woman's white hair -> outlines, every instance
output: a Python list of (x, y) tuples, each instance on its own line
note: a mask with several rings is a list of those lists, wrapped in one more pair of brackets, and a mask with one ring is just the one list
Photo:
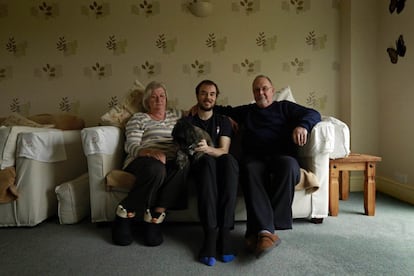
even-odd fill
[(161, 88), (165, 91), (166, 99), (167, 100), (168, 100), (168, 96), (166, 87), (164, 83), (156, 81), (152, 81), (146, 86), (143, 97), (142, 102), (143, 107), (145, 111), (149, 111), (149, 108), (148, 101), (151, 96), (152, 92), (156, 89)]

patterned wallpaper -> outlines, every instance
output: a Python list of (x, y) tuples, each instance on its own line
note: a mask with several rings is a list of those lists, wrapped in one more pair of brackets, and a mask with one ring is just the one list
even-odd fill
[(198, 17), (192, 14), (188, 8), (198, 0), (105, 0), (38, 1), (34, 0), (0, 0), (0, 117), (16, 112), (26, 115), (42, 113), (68, 112), (77, 114), (85, 119), (88, 125), (99, 124), (99, 117), (111, 107), (121, 102), (135, 80), (141, 81), (144, 85), (153, 80), (164, 81), (168, 88), (170, 105), (186, 110), (195, 103), (194, 88), (201, 79), (211, 79), (217, 82), (222, 91), (218, 103), (236, 105), (252, 101), (251, 82), (256, 74), (265, 74), (271, 77), (277, 89), (290, 85), (298, 103), (315, 108), (323, 114), (335, 116), (338, 111), (339, 71), (339, 16), (340, 0), (210, 0), (212, 11), (208, 17)]

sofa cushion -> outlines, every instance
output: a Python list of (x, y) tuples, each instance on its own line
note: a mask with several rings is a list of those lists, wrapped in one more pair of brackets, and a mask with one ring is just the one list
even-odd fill
[(109, 172), (105, 177), (106, 181), (106, 190), (109, 191), (115, 191), (128, 192), (132, 189), (135, 184), (136, 179), (134, 175), (128, 172), (121, 170), (114, 169)]
[(293, 102), (296, 102), (293, 96), (292, 92), (289, 85), (286, 87), (281, 89), (277, 91), (275, 91), (273, 98), (274, 101), (280, 101), (285, 100)]
[(2, 123), (2, 125), (7, 126), (20, 126), (37, 127), (41, 128), (42, 127), (54, 127), (54, 125), (52, 124), (44, 124), (38, 123), (21, 115), (17, 113), (14, 113), (4, 119)]
[(109, 125), (123, 128), (130, 117), (135, 113), (144, 111), (142, 101), (145, 89), (145, 88), (137, 79), (134, 83), (134, 86), (127, 94), (120, 105), (116, 105), (111, 108), (108, 112), (101, 116), (101, 120), (104, 125)]
[(42, 125), (53, 125), (54, 127), (55, 128), (63, 130), (79, 130), (84, 128), (85, 124), (84, 120), (76, 115), (67, 113), (62, 113), (50, 114), (44, 113), (46, 114), (39, 114), (28, 117), (31, 120)]
[(67, 182), (63, 183), (55, 188), (55, 192), (57, 196), (58, 202), (58, 212), (59, 220), (60, 224), (72, 224), (76, 223), (80, 221), (89, 215), (90, 211), (90, 200), (89, 181), (89, 177), (87, 173), (85, 173), (77, 178)]

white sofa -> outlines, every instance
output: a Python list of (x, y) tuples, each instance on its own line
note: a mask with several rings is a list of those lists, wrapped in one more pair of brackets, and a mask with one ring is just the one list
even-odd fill
[(2, 126), (0, 130), (0, 161), (1, 169), (15, 166), (16, 176), (15, 182), (18, 193), (18, 198), (10, 202), (0, 203), (0, 227), (19, 226), (35, 226), (50, 217), (57, 214), (58, 204), (55, 192), (55, 187), (64, 182), (75, 178), (87, 171), (87, 165), (86, 158), (83, 153), (80, 130), (63, 130), (47, 128), (16, 126), (6, 127)]
[[(123, 147), (125, 138), (122, 129), (112, 126), (99, 126), (95, 127), (84, 128), (81, 133), (84, 151), (87, 158), (89, 173), (91, 216), (92, 222), (104, 222), (113, 220), (115, 215), (115, 209), (117, 205), (126, 195), (126, 191), (107, 191), (105, 183), (105, 177), (112, 169), (121, 169), (125, 155)], [(320, 183), (320, 187), (315, 193), (307, 194), (304, 190), (296, 191), (292, 208), (294, 218), (307, 218), (316, 222), (322, 222), (323, 218), (328, 217), (329, 159), (334, 152), (335, 138), (335, 128), (330, 118), (325, 118), (315, 126), (310, 135), (308, 144), (300, 150), (300, 162), (302, 167), (315, 173)], [(189, 208), (181, 211), (170, 211), (167, 217), (168, 221), (198, 221), (195, 193), (193, 193), (189, 200)], [(245, 207), (243, 197), (239, 195), (236, 207), (236, 220), (241, 221), (246, 219)]]

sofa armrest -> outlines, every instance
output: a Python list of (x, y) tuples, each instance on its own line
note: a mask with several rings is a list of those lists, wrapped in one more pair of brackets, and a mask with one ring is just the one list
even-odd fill
[(85, 155), (100, 154), (115, 155), (123, 149), (124, 136), (123, 132), (120, 128), (112, 126), (98, 126), (94, 127), (90, 127), (82, 129), (81, 133), (82, 137), (82, 141)]
[(317, 176), (320, 186), (318, 190), (312, 194), (312, 211), (311, 218), (322, 218), (327, 217), (328, 213), (329, 193), (329, 157), (334, 149), (334, 127), (329, 121), (322, 121), (316, 124), (309, 135), (307, 144), (299, 149), (299, 159), (301, 167), (311, 171)]
[(3, 169), (11, 166), (15, 166), (16, 158), (16, 149), (17, 141), (19, 134), (24, 133), (30, 133), (49, 132), (53, 131), (57, 132), (61, 132), (60, 130), (49, 128), (30, 127), (24, 126), (12, 126), (6, 127), (2, 126), (0, 129), (0, 168)]
[(88, 165), (90, 192), (91, 216), (92, 222), (96, 222), (109, 221), (113, 219), (115, 212), (114, 205), (121, 201), (127, 194), (119, 192), (106, 192), (106, 176), (112, 169), (121, 169), (125, 157), (125, 153), (123, 148), (125, 139), (123, 131), (120, 128), (112, 126), (99, 126), (95, 127), (84, 128), (81, 133), (84, 152), (86, 156)]
[(341, 158), (348, 156), (350, 153), (350, 132), (348, 127), (345, 123), (334, 117), (326, 116), (322, 116), (322, 121), (331, 123), (334, 130), (334, 141), (333, 150), (330, 154), (330, 158), (332, 159)]
[(322, 121), (317, 123), (314, 127), (309, 135), (307, 144), (300, 148), (299, 153), (300, 156), (311, 156), (322, 153), (329, 153), (333, 152), (334, 148), (335, 139), (334, 132), (334, 127), (330, 122), (326, 121)]
[[(85, 158), (82, 153), (81, 135), (79, 130), (69, 130), (65, 131), (48, 129), (37, 128), (31, 132), (25, 129), (16, 136), (15, 148), (16, 156), (15, 160), (16, 174), (16, 178), (15, 183), (19, 193), (19, 198), (15, 201), (8, 203), (0, 204), (0, 226), (34, 226), (51, 216), (57, 213), (57, 199), (54, 191), (55, 187), (62, 183), (87, 172), (87, 163)], [(58, 134), (58, 139), (53, 138), (48, 139), (48, 133), (51, 136)], [(36, 143), (35, 139), (40, 139), (41, 143)], [(39, 151), (48, 151), (39, 155)]]

